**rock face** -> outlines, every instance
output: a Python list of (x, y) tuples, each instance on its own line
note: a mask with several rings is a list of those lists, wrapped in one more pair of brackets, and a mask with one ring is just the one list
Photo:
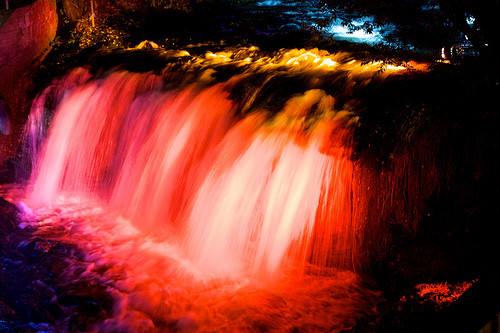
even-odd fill
[(38, 0), (30, 5), (15, 10), (0, 29), (0, 79), (0, 93), (7, 99), (9, 92), (18, 74), (27, 69), (34, 60), (44, 54), (48, 49), (51, 42), (55, 37), (57, 28), (58, 19), (56, 9), (56, 0)]
[(5, 237), (16, 228), (16, 218), (18, 212), (16, 206), (8, 202), (2, 198), (0, 198), (0, 240), (4, 241), (4, 237)]
[(0, 12), (0, 100), (2, 104), (0, 108), (0, 164), (6, 160), (15, 153), (17, 145), (17, 138), (21, 130), (20, 124), (24, 122), (23, 112), (28, 102), (26, 95), (27, 88), (32, 84), (32, 77), (31, 72), (35, 67), (40, 59), (48, 52), (51, 42), (55, 39), (58, 23), (56, 0), (38, 0), (26, 6), (18, 8), (10, 12), (10, 17), (8, 11)]
[(0, 99), (0, 134), (2, 134), (6, 135), (10, 134), (10, 120), (8, 108), (6, 104), (3, 100)]

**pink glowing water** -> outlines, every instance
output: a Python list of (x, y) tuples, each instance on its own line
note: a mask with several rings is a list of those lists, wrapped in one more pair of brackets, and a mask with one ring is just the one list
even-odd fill
[[(270, 116), (262, 112), (255, 112), (243, 118), (235, 116), (235, 103), (229, 99), (229, 84), (221, 83), (205, 88), (195, 84), (176, 91), (163, 91), (161, 78), (151, 74), (136, 74), (117, 72), (101, 80), (92, 80), (72, 88), (57, 107), (51, 128), (33, 172), (29, 205), (39, 207), (54, 202), (60, 195), (102, 200), (142, 232), (175, 243), (195, 265), (209, 276), (219, 277), (264, 276), (271, 278), (278, 276), (281, 270), (312, 263), (321, 267), (345, 267), (356, 250), (354, 237), (362, 229), (355, 181), (354, 164), (351, 160), (349, 119), (333, 110), (333, 99), (320, 90), (312, 90), (290, 99), (279, 114)], [(82, 76), (79, 71), (72, 76)], [(76, 81), (70, 76), (67, 81)]]
[[(114, 302), (110, 317), (95, 324), (94, 330), (100, 332), (190, 332), (194, 330), (202, 332), (252, 332), (259, 331), (338, 332), (353, 326), (361, 318), (375, 313), (380, 294), (367, 288), (360, 277), (352, 272), (333, 269), (324, 270), (309, 264), (300, 270), (290, 268), (282, 271), (281, 278), (273, 280), (245, 276), (215, 279), (208, 276), (206, 271), (187, 258), (182, 248), (167, 240), (162, 241), (145, 235), (98, 200), (83, 200), (79, 197), (60, 196), (49, 205), (33, 209), (22, 205), (25, 219), (21, 224), (21, 228), (31, 227), (37, 229), (34, 236), (76, 246), (86, 255), (75, 263), (71, 262), (66, 274), (68, 278), (94, 281), (105, 286)], [(19, 188), (0, 187), (0, 195), (16, 203), (23, 196)], [(81, 271), (82, 260), (85, 268)]]
[[(106, 286), (114, 301), (111, 317), (94, 328), (104, 332), (171, 331), (195, 329), (201, 331), (339, 331), (353, 326), (359, 318), (375, 314), (380, 294), (365, 287), (363, 281), (353, 271), (362, 256), (362, 245), (368, 214), (368, 202), (376, 202), (366, 171), (353, 157), (353, 127), (357, 118), (343, 109), (337, 109), (334, 97), (319, 89), (304, 89), (303, 93), (290, 95), (278, 112), (253, 107), (264, 87), (255, 87), (240, 101), (231, 97), (235, 86), (248, 74), (236, 76), (226, 82), (213, 83), (212, 71), (206, 71), (193, 81), (184, 73), (185, 82), (172, 89), (168, 79), (180, 77), (167, 71), (161, 75), (120, 71), (96, 78), (80, 68), (54, 84), (35, 100), (24, 137), (25, 149), (32, 158), (32, 178), (24, 191), (3, 189), (1, 194), (24, 210), (22, 226), (34, 227), (36, 236), (75, 245), (85, 253), (86, 270), (83, 274)], [(370, 83), (377, 68), (361, 67), (358, 61), (316, 50), (292, 50), (271, 58), (237, 60), (236, 64), (249, 72), (265, 73), (270, 80), (281, 70), (298, 75), (315, 71), (308, 86), (315, 87), (331, 73), (349, 71), (344, 93), (350, 94), (358, 82)], [(239, 54), (207, 54), (205, 61), (212, 65), (226, 63)], [(50, 127), (45, 127), (47, 103), (56, 106)], [(193, 57), (192, 66), (205, 66)]]
[[(2, 188), (2, 196), (18, 204), (24, 213), (21, 227), (35, 227), (35, 236), (74, 245), (85, 253), (86, 276), (105, 285), (114, 302), (111, 318), (95, 325), (98, 331), (115, 332), (191, 330), (208, 331), (251, 331), (262, 330), (336, 331), (353, 326), (359, 318), (375, 313), (379, 294), (363, 287), (363, 281), (350, 269), (359, 247), (356, 241), (362, 231), (364, 210), (356, 179), (357, 166), (352, 160), (352, 118), (334, 110), (334, 99), (321, 90), (310, 90), (290, 98), (276, 115), (260, 110), (240, 115), (236, 101), (229, 99), (232, 83), (219, 83), (207, 87), (197, 82), (175, 90), (167, 90), (160, 75), (117, 72), (96, 80), (83, 70), (76, 70), (35, 100), (25, 134), (26, 148), (33, 156), (31, 181), (26, 190)], [(44, 130), (44, 112), (49, 99), (55, 100), (56, 108), (50, 128)]]

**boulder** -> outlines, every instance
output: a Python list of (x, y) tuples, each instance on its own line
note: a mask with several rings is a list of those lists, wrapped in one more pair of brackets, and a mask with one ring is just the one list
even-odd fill
[(8, 234), (15, 230), (18, 211), (17, 207), (9, 202), (0, 197), (0, 241), (4, 239)]
[(27, 6), (15, 9), (0, 28), (0, 78), (0, 94), (9, 102), (9, 97), (13, 92), (11, 91), (19, 74), (28, 69), (35, 60), (43, 56), (49, 50), (50, 46), (56, 35), (58, 20), (56, 4), (56, 0), (38, 0)]

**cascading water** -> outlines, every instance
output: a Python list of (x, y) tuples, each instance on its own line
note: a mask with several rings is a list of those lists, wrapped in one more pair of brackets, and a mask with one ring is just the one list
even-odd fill
[[(365, 288), (353, 270), (359, 260), (365, 224), (369, 215), (366, 177), (362, 177), (364, 166), (354, 158), (352, 137), (357, 118), (349, 108), (349, 97), (355, 87), (400, 72), (402, 68), (391, 68), (377, 76), (378, 65), (364, 66), (345, 55), (332, 55), (316, 50), (292, 50), (273, 57), (255, 58), (255, 48), (245, 52), (208, 54), (203, 58), (191, 57), (181, 70), (188, 72), (175, 88), (172, 82), (174, 67), (167, 67), (162, 75), (121, 71), (95, 76), (80, 68), (56, 83), (35, 101), (25, 135), (26, 151), (33, 153), (32, 172), (25, 199), (12, 197), (25, 211), (25, 225), (38, 226), (40, 235), (75, 245), (87, 252), (85, 273), (106, 284), (115, 301), (111, 317), (95, 325), (101, 331), (134, 331), (197, 328), (201, 330), (235, 330), (254, 331), (260, 328), (274, 330), (337, 330), (354, 325), (355, 319), (373, 312), (378, 294)], [(301, 92), (288, 95), (278, 111), (265, 110), (265, 103), (257, 104), (270, 81), (288, 72), (307, 79)], [(213, 73), (229, 63), (240, 73), (230, 79), (215, 81)], [(261, 80), (241, 98), (234, 97), (234, 91), (254, 80)], [(49, 97), (56, 109), (49, 129), (44, 128)], [(327, 93), (324, 87), (343, 78), (343, 90)]]
[[(204, 88), (193, 85), (176, 92), (162, 92), (160, 76), (121, 72), (97, 81), (90, 81), (74, 89), (59, 104), (42, 154), (34, 169), (29, 203), (36, 206), (50, 204), (59, 196), (73, 194), (80, 197), (103, 199), (144, 232), (179, 237), (186, 252), (208, 272), (224, 276), (275, 272), (291, 251), (304, 262), (312, 247), (332, 248), (330, 237), (337, 234), (340, 251), (354, 246), (342, 239), (357, 222), (351, 214), (353, 163), (350, 156), (348, 120), (333, 110), (333, 98), (318, 90), (309, 90), (302, 96), (291, 98), (280, 112), (267, 121), (264, 114), (254, 113), (239, 121), (234, 120), (235, 105), (229, 99), (223, 83)], [(311, 235), (317, 219), (330, 226), (321, 245), (312, 245)], [(306, 119), (314, 105), (317, 119)]]

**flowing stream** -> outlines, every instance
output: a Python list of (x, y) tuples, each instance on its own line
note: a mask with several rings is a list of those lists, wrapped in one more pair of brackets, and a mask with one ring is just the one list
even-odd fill
[(29, 175), (23, 185), (2, 186), (2, 196), (22, 209), (21, 228), (32, 228), (37, 237), (75, 246), (84, 256), (77, 265), (69, 264), (68, 279), (92, 279), (105, 287), (113, 302), (109, 317), (96, 322), (93, 329), (106, 332), (169, 331), (292, 331), (296, 332), (337, 331), (354, 326), (359, 319), (376, 314), (380, 293), (369, 288), (356, 272), (364, 254), (363, 241), (374, 195), (382, 196), (396, 189), (389, 185), (374, 194), (366, 163), (354, 156), (353, 134), (359, 121), (359, 103), (350, 97), (356, 90), (397, 75), (409, 75), (405, 68), (374, 63), (364, 64), (347, 54), (332, 54), (318, 50), (284, 50), (265, 57), (255, 47), (193, 56), (183, 50), (169, 55), (174, 60), (159, 73), (136, 73), (119, 69), (96, 73), (80, 68), (57, 80), (34, 100), (23, 142), (25, 176)]

